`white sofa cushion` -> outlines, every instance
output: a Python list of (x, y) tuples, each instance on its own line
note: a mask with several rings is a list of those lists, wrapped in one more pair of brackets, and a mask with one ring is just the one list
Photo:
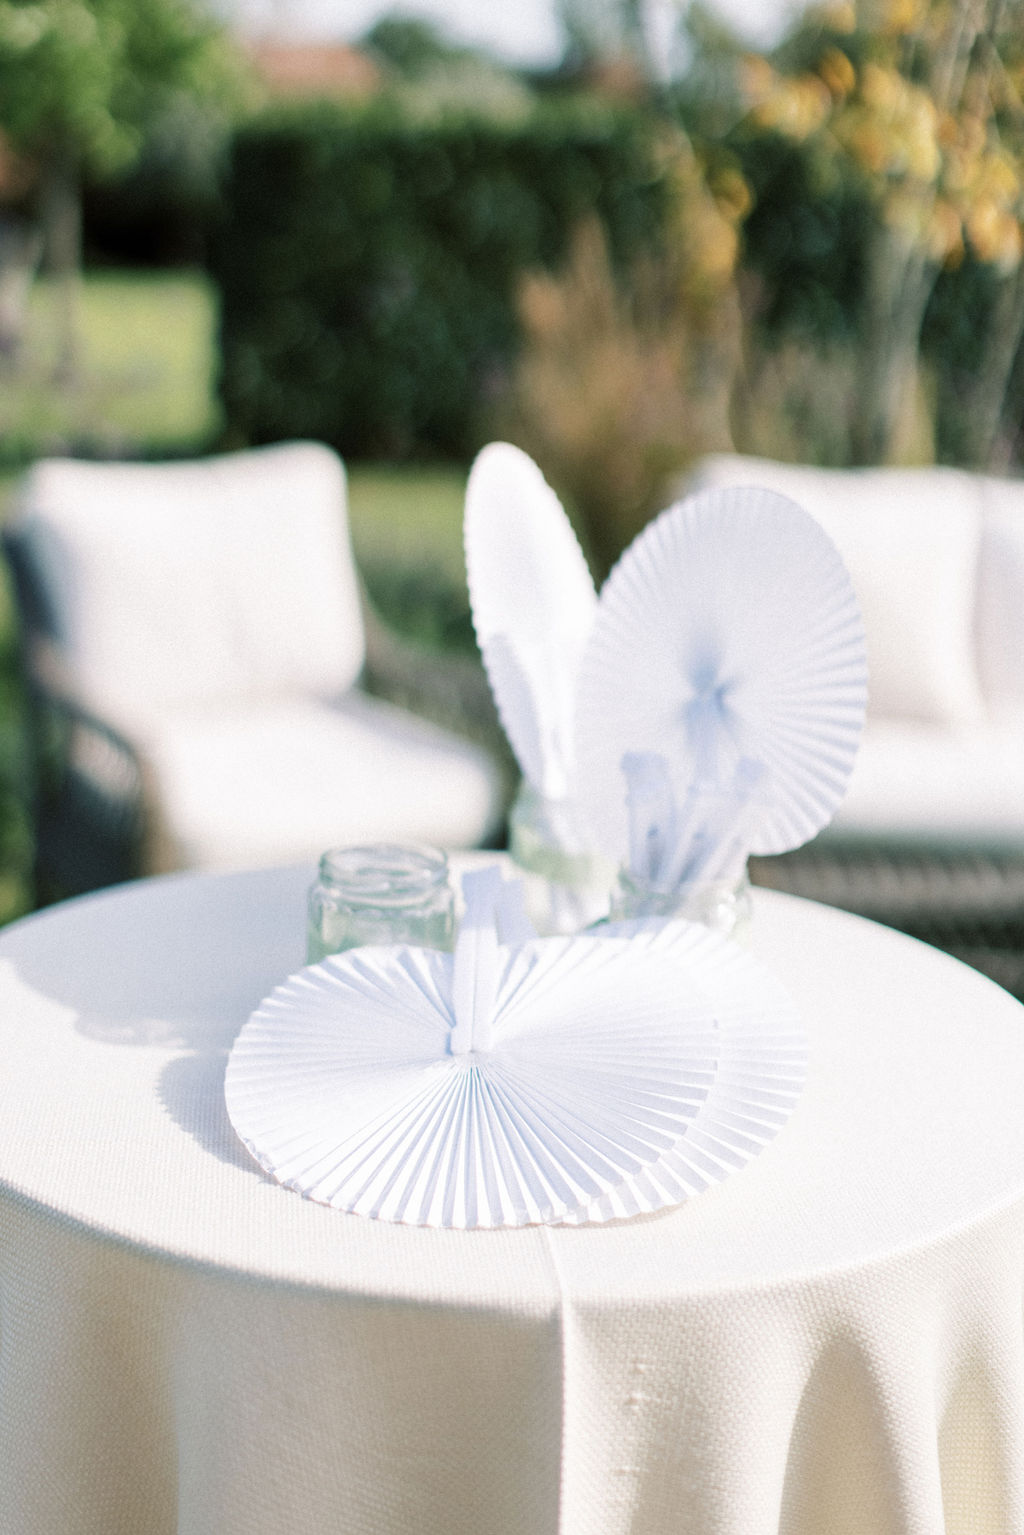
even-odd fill
[(986, 477), (980, 481), (985, 505), (979, 567), (977, 610), (977, 656), (981, 685), (992, 716), (998, 720), (1024, 722), (1024, 481)]
[(981, 494), (977, 478), (952, 469), (829, 470), (725, 453), (702, 459), (686, 488), (757, 483), (791, 497), (815, 517), (833, 539), (850, 572), (865, 622), (869, 668), (869, 718), (889, 718), (958, 726), (980, 721), (986, 711), (975, 658), (974, 616), (981, 524)]
[(362, 618), (347, 529), (344, 469), (336, 454), (315, 443), (295, 443), (184, 464), (98, 464), (67, 460), (44, 460), (25, 479), (18, 520), (61, 619), (60, 641), (73, 680), (96, 709), (130, 726), (185, 703), (301, 693), (330, 697), (353, 685), (365, 660)]
[(865, 731), (846, 796), (831, 825), (820, 834), (821, 840), (886, 841), (948, 847), (1024, 848), (1024, 722), (1015, 728), (989, 724), (961, 733), (934, 726), (878, 720), (871, 722)]
[(182, 711), (169, 714), (146, 733), (143, 746), (160, 817), (159, 848), (151, 860), (157, 868), (234, 869), (313, 860), (328, 846), (378, 840), (423, 842), (454, 848), (473, 847), (495, 830), (501, 806), (499, 775), (486, 753), (385, 702), (352, 693), (332, 708), (307, 699)]

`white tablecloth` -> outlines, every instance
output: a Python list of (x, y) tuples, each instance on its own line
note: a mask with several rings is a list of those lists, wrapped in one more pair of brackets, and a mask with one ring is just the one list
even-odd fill
[(269, 1182), (233, 1138), (221, 1097), (226, 1050), (254, 1004), (302, 960), (303, 896), (310, 870), (169, 878), (78, 900), (0, 934), (0, 1533), (7, 1535), (790, 1535), (1007, 1535), (1024, 1529), (1024, 1013), (1007, 995), (952, 960), (871, 924), (782, 896), (757, 893), (754, 947), (786, 979), (803, 1011), (813, 1050), (807, 1090), (790, 1124), (753, 1165), (677, 1211), (611, 1226), (468, 1233), (387, 1226), (311, 1204)]

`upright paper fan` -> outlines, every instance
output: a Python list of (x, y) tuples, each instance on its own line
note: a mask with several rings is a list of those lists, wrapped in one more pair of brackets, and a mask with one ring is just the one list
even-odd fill
[(713, 1005), (671, 954), (639, 949), (627, 939), (555, 938), (505, 948), (496, 936), (509, 922), (499, 878), (487, 871), (464, 879), (467, 913), (453, 955), (415, 948), (363, 948), (335, 956), (296, 974), (273, 992), (250, 1017), (231, 1051), (225, 1086), (228, 1111), (237, 1132), (263, 1167), (284, 1185), (333, 1207), (393, 1221), (460, 1227), (513, 1225), (549, 1220), (598, 1199), (662, 1158), (692, 1122), (715, 1076), (718, 1037)]
[(572, 775), (572, 723), (578, 665), (592, 626), (597, 602), (593, 581), (565, 512), (534, 461), (511, 444), (495, 442), (482, 449), (473, 466), (466, 492), (464, 533), (468, 581), (475, 631), (502, 723), (524, 775), (537, 790), (553, 800), (567, 795)]
[(815, 521), (791, 500), (763, 489), (709, 490), (668, 509), (635, 540), (608, 578), (579, 673), (576, 734), (577, 794), (594, 836), (609, 855), (626, 861), (629, 833), (622, 762), (627, 753), (651, 753), (665, 757), (677, 805), (684, 806), (695, 785), (727, 786), (757, 774), (742, 824), (747, 852), (775, 853), (801, 845), (830, 820), (844, 795), (861, 732), (866, 700), (866, 666), (863, 627), (850, 579), (833, 544)]

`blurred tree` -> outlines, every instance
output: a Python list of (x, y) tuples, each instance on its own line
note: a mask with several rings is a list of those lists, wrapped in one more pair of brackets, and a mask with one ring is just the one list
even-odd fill
[(425, 123), (468, 113), (509, 121), (524, 118), (533, 103), (527, 82), (514, 70), (484, 51), (450, 41), (430, 20), (390, 13), (377, 21), (362, 37), (361, 44), (383, 67), (385, 82), (406, 115)]
[(970, 258), (990, 269), (993, 281), (985, 342), (964, 409), (968, 421), (961, 451), (976, 463), (992, 465), (1005, 458), (1004, 406), (1024, 327), (1024, 0), (861, 0), (857, 6), (844, 1), (809, 13), (772, 57), (747, 57), (742, 83), (753, 125), (808, 148), (822, 161), (833, 163), (841, 179), (854, 173), (869, 213), (862, 244), (863, 271), (858, 318), (858, 374), (851, 442), (855, 462), (883, 462), (891, 451), (897, 420), (916, 378), (925, 312), (942, 271)]
[(556, 0), (556, 16), (565, 41), (565, 53), (560, 72), (564, 78), (593, 90), (606, 98), (637, 102), (656, 101), (661, 94), (661, 82), (653, 44), (647, 0)]
[(471, 50), (459, 47), (449, 42), (432, 22), (421, 18), (388, 13), (378, 20), (364, 35), (362, 42), (401, 75), (413, 78), (471, 54)]
[(620, 58), (630, 58), (646, 78), (652, 74), (647, 32), (644, 0), (558, 0), (557, 15), (565, 36), (570, 57), (575, 62), (582, 65)]
[(556, 270), (526, 272), (518, 290), (523, 342), (496, 428), (532, 453), (571, 507), (595, 574), (602, 579), (630, 540), (660, 506), (682, 467), (701, 453), (730, 447), (729, 397), (738, 362), (739, 321), (733, 277), (739, 248), (737, 226), (747, 208), (747, 187), (735, 173), (709, 174), (680, 130), (662, 123), (654, 163), (666, 194), (663, 229), (623, 270), (615, 270), (601, 226), (594, 218), (579, 223), (567, 260)]
[(74, 374), (77, 321), (77, 279), (81, 261), (81, 181), (85, 171), (101, 174), (123, 168), (140, 156), (147, 128), (186, 99), (202, 99), (226, 108), (240, 99), (244, 73), (240, 56), (224, 32), (194, 0), (0, 0), (0, 129), (13, 147), (32, 159), (37, 169), (39, 218), (44, 237), (46, 262), (60, 289), (61, 332), (58, 369), (65, 375)]

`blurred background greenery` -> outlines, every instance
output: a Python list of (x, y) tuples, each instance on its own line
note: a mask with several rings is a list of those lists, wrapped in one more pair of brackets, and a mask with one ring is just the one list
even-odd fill
[[(673, 66), (654, 56), (640, 0), (559, 0), (566, 50), (557, 68), (513, 69), (410, 18), (384, 18), (357, 45), (241, 39), (192, 0), (0, 0), (0, 509), (10, 505), (25, 467), (38, 455), (175, 458), (299, 436), (332, 442), (349, 465), (353, 541), (374, 605), (397, 630), (438, 651), (472, 651), (461, 551), (461, 494), (473, 452), (498, 434), (530, 450), (564, 498), (599, 577), (701, 452), (727, 448), (813, 463), (951, 462), (1005, 471), (1019, 465), (1024, 410), (1024, 0), (842, 0), (805, 10), (772, 48), (752, 48), (696, 2), (680, 7)], [(31, 799), (9, 591), (0, 602), (0, 921), (31, 905)]]

